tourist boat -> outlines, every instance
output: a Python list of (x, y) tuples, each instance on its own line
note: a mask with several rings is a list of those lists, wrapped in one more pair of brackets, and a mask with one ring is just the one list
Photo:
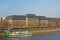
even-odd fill
[(31, 33), (27, 31), (23, 32), (13, 32), (9, 34), (9, 37), (25, 37), (32, 36), (32, 33)]

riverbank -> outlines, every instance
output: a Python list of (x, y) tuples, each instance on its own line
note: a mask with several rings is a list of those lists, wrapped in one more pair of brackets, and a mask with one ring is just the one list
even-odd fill
[(49, 29), (41, 30), (29, 31), (33, 34), (32, 35), (44, 34), (49, 33), (57, 32), (60, 32), (60, 28), (56, 28), (58, 29)]

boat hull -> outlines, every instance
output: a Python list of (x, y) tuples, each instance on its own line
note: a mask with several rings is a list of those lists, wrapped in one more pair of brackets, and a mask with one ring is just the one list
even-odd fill
[(9, 37), (25, 37), (32, 36), (32, 34), (27, 32), (13, 32), (15, 33), (11, 33)]

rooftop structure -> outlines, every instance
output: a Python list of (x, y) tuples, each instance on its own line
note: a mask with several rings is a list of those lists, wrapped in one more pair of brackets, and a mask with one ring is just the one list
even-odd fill
[(25, 20), (27, 18), (25, 17), (30, 18), (35, 18), (42, 19), (46, 19), (46, 17), (44, 16), (37, 16), (34, 14), (28, 14), (24, 15), (15, 15), (7, 16), (6, 19), (9, 20)]

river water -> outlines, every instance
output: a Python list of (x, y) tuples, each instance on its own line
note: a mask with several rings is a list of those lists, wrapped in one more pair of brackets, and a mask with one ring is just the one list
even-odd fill
[(60, 32), (55, 32), (53, 33), (43, 34), (32, 36), (28, 37), (24, 37), (16, 38), (1, 38), (0, 40), (60, 40)]

